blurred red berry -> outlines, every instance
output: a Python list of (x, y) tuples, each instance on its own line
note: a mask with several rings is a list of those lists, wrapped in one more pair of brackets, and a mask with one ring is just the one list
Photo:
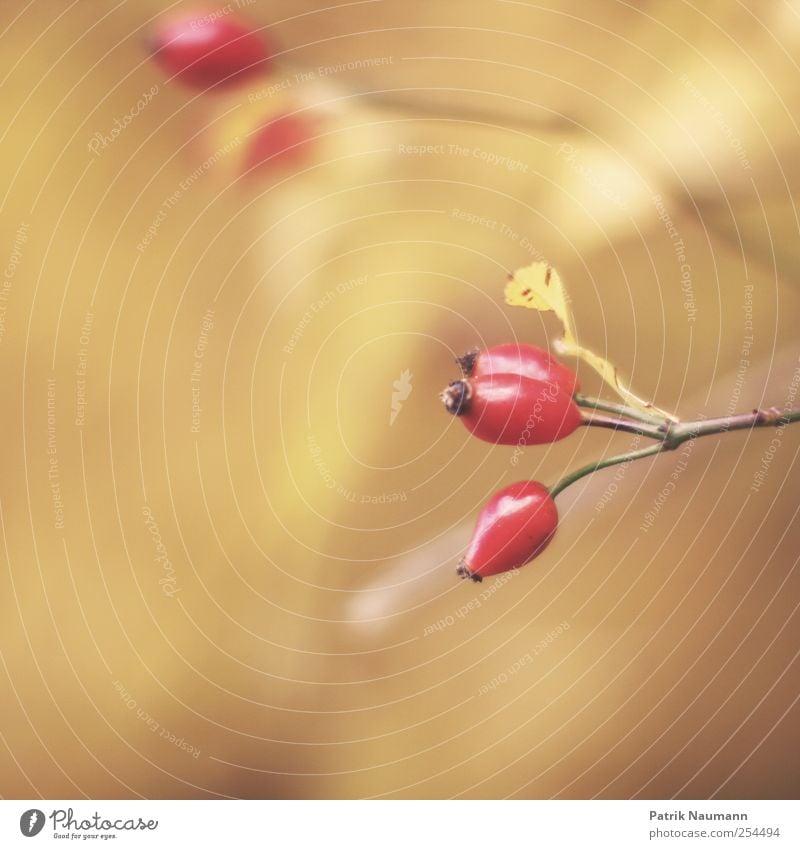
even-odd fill
[(252, 76), (263, 72), (270, 57), (265, 40), (249, 26), (229, 15), (193, 13), (169, 19), (159, 25), (149, 41), (149, 45), (154, 57), (164, 70), (189, 86), (200, 89), (237, 84)]
[(528, 344), (506, 343), (482, 351), (476, 349), (457, 359), (466, 377), (496, 374), (515, 374), (547, 382), (555, 382), (573, 396), (579, 388), (578, 378), (570, 369), (562, 364), (546, 350)]
[(307, 159), (313, 146), (309, 143), (315, 132), (313, 123), (309, 117), (302, 114), (285, 114), (277, 117), (262, 126), (250, 137), (245, 158), (244, 170), (249, 171), (254, 168), (279, 166), (283, 167), (296, 165)]
[(556, 383), (537, 380), (514, 374), (493, 374), (464, 379), (452, 383), (442, 392), (442, 400), (447, 410), (460, 418), (469, 431), (480, 439), (497, 444), (522, 445), (551, 443), (567, 436), (583, 423), (581, 413), (568, 392)]
[(538, 482), (524, 481), (511, 484), (496, 493), (484, 507), (479, 516), (466, 554), (457, 568), (458, 575), (475, 581), (522, 566), (540, 554), (547, 545), (556, 531), (558, 520), (557, 508), (547, 488)]

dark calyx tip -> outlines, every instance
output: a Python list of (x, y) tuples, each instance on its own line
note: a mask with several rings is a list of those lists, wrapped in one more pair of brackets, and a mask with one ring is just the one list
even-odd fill
[(468, 382), (464, 380), (459, 380), (450, 383), (448, 387), (441, 393), (441, 399), (447, 411), (454, 415), (461, 415), (467, 411), (471, 395), (471, 391)]
[(456, 573), (460, 578), (464, 579), (468, 578), (474, 582), (479, 583), (483, 581), (481, 576), (471, 571), (464, 560), (462, 560), (457, 567)]
[(475, 348), (465, 353), (463, 356), (455, 358), (457, 363), (461, 369), (463, 374), (468, 377), (473, 373), (475, 367), (475, 363), (479, 353), (479, 348)]

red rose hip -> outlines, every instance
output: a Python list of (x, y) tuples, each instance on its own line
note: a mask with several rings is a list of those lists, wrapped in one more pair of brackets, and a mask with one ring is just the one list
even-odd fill
[(307, 115), (289, 113), (278, 116), (260, 127), (249, 140), (245, 162), (244, 171), (297, 166), (308, 160), (313, 152), (313, 146), (311, 142), (316, 131), (315, 125)]
[(148, 43), (156, 60), (165, 71), (191, 87), (202, 89), (239, 83), (248, 77), (262, 72), (270, 56), (264, 39), (250, 27), (230, 16), (194, 13), (167, 20), (159, 26)]
[(572, 395), (579, 389), (578, 377), (570, 369), (561, 363), (546, 350), (531, 345), (512, 343), (506, 343), (484, 350), (473, 350), (456, 360), (467, 377), (497, 374), (512, 374), (521, 375), (532, 379), (556, 383)]
[(501, 573), (522, 566), (542, 552), (554, 535), (558, 521), (557, 509), (548, 489), (538, 482), (522, 481), (510, 485), (497, 492), (483, 508), (476, 524), (468, 550), (457, 568), (457, 573), (460, 577), (480, 581), (485, 577)]
[(512, 374), (495, 374), (480, 376), (453, 382), (442, 393), (442, 400), (447, 410), (460, 418), (469, 431), (482, 440), (497, 444), (522, 445), (551, 443), (567, 436), (583, 423), (581, 412), (572, 399), (569, 391), (552, 382), (546, 382)]

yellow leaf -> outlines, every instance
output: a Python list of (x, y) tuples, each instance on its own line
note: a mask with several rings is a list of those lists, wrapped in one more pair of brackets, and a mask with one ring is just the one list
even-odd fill
[(617, 368), (607, 360), (574, 342), (568, 343), (564, 337), (563, 339), (555, 341), (554, 346), (559, 354), (563, 356), (572, 356), (581, 359), (589, 365), (599, 374), (603, 381), (613, 389), (626, 403), (630, 407), (648, 414), (656, 414), (677, 423), (677, 418), (668, 412), (641, 398), (625, 385), (619, 375)]
[(555, 342), (556, 350), (562, 355), (570, 355), (583, 360), (600, 375), (603, 381), (619, 395), (628, 406), (646, 414), (656, 413), (672, 421), (677, 421), (676, 417), (639, 397), (623, 383), (614, 365), (594, 352), (579, 345), (574, 335), (567, 295), (559, 274), (547, 262), (536, 262), (514, 272), (504, 291), (506, 303), (512, 306), (519, 306), (543, 312), (554, 312), (563, 326), (563, 337)]
[(505, 300), (508, 305), (519, 306), (543, 312), (553, 311), (561, 322), (564, 329), (564, 340), (571, 343), (574, 341), (566, 294), (559, 274), (547, 262), (536, 262), (515, 271), (505, 288)]

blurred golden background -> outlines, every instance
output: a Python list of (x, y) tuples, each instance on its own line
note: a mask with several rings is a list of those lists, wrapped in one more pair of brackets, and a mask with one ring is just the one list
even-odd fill
[[(552, 483), (569, 469), (630, 445), (629, 437), (594, 431), (528, 450), (516, 469), (508, 449), (477, 442), (440, 408), (436, 393), (457, 374), (452, 357), (475, 345), (521, 339), (543, 346), (558, 327), (549, 317), (504, 306), (501, 292), (508, 271), (544, 257), (559, 270), (570, 292), (581, 341), (616, 362), (639, 391), (687, 419), (790, 403), (800, 367), (797, 210), (800, 14), (798, 3), (449, 2), (254, 0), (227, 11), (260, 28), (277, 53), (268, 73), (222, 93), (197, 93), (168, 78), (145, 50), (145, 38), (167, 11), (224, 6), (90, 0), (59, 4), (5, 0), (0, 15), (3, 105), (0, 327), (3, 409), (0, 791), (4, 797), (684, 797), (794, 797), (800, 785), (797, 470), (800, 428), (705, 438), (690, 451), (592, 475), (559, 497), (560, 531), (545, 555), (522, 571), (474, 586), (453, 574), (480, 507), (498, 486), (524, 477)], [(301, 163), (242, 173), (255, 126), (283, 110), (309, 118), (314, 129)], [(392, 421), (392, 387), (407, 369), (411, 388)], [(601, 389), (582, 369), (585, 390)]]

